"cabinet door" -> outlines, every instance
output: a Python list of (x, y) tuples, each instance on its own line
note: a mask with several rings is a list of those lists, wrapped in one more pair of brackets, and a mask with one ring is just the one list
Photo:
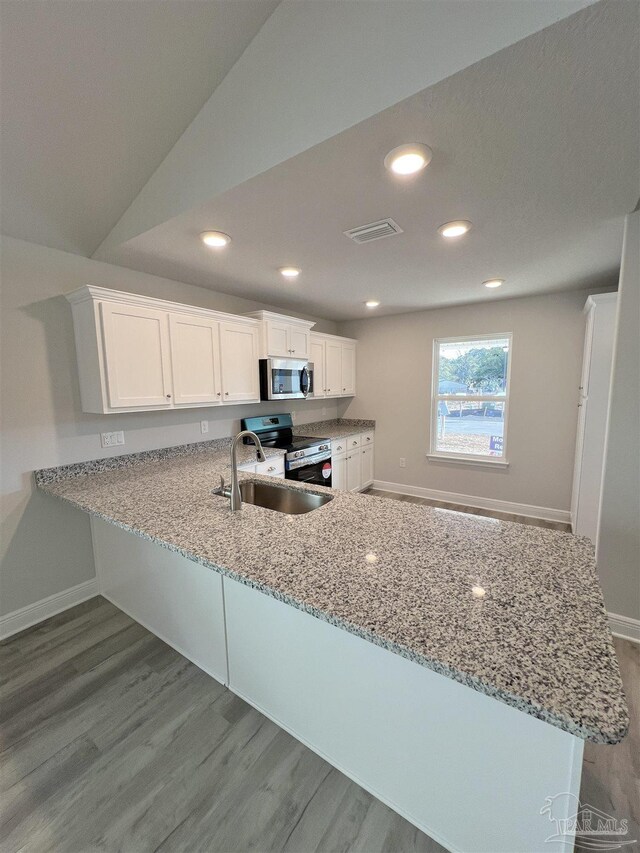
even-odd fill
[(371, 485), (374, 479), (374, 450), (373, 446), (368, 446), (361, 449), (361, 485), (364, 487)]
[(168, 323), (168, 314), (163, 311), (142, 307), (102, 302), (101, 311), (105, 358), (105, 370), (109, 403), (111, 408), (171, 407), (172, 402)]
[(174, 401), (176, 405), (191, 405), (205, 403), (214, 404), (221, 403), (220, 354), (219, 325), (217, 321), (202, 317), (177, 314), (171, 314), (169, 319)]
[(313, 365), (313, 384), (314, 386), (313, 397), (322, 397), (326, 396), (324, 355), (325, 350), (323, 341), (313, 341), (313, 338), (310, 343), (310, 361)]
[(337, 396), (342, 394), (342, 345), (338, 342), (327, 340), (325, 346), (325, 364), (326, 396)]
[(288, 324), (275, 321), (265, 321), (267, 353), (269, 357), (290, 357), (289, 328)]
[(290, 353), (291, 357), (307, 359), (309, 357), (310, 339), (310, 333), (308, 329), (303, 328), (292, 325), (289, 328), (289, 344)]
[(347, 485), (346, 476), (346, 458), (344, 454), (338, 457), (332, 457), (332, 487), (338, 489), (346, 489)]
[(341, 392), (344, 395), (355, 395), (356, 352), (355, 344), (342, 344), (341, 379), (342, 383)]
[(259, 373), (257, 351), (257, 343), (258, 331), (255, 327), (237, 323), (225, 322), (220, 324), (221, 366), (223, 402), (250, 402), (259, 400)]
[(362, 470), (361, 459), (362, 453), (360, 449), (356, 448), (348, 453), (346, 460), (346, 473), (347, 487), (349, 491), (356, 491), (360, 489), (362, 485)]

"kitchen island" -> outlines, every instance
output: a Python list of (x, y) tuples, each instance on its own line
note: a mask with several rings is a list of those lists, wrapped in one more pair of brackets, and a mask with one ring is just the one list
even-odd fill
[[(331, 489), (331, 502), (305, 515), (291, 516), (248, 505), (232, 516), (228, 500), (210, 492), (228, 472), (228, 443), (222, 442), (37, 472), (39, 487), (91, 514), (97, 567), (102, 592), (375, 795), (451, 850), (566, 850), (566, 838), (547, 842), (554, 829), (543, 809), (546, 797), (579, 791), (583, 739), (612, 744), (624, 737), (629, 720), (589, 541), (568, 534)], [(188, 622), (182, 633), (207, 659), (169, 634), (181, 620)], [(305, 486), (280, 481), (279, 485), (301, 490)], [(151, 624), (159, 612), (162, 627)]]

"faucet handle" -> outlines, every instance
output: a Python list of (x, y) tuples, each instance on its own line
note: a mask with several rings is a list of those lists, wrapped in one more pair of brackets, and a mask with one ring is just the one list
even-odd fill
[(220, 477), (220, 485), (212, 490), (212, 494), (218, 495), (225, 496), (225, 490), (226, 486), (223, 474)]

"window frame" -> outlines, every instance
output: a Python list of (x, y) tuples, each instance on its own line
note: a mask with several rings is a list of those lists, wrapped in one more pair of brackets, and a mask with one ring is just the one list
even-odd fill
[[(511, 374), (513, 347), (513, 333), (498, 333), (434, 338), (432, 356), (432, 383), (429, 450), (426, 457), (433, 460), (475, 465), (485, 465), (499, 467), (508, 467), (507, 450), (508, 423), (510, 407)], [(508, 339), (509, 355), (507, 360), (506, 391), (505, 396), (489, 395), (466, 395), (438, 394), (439, 383), (440, 345), (447, 343), (460, 343), (501, 339)], [(464, 454), (437, 450), (438, 406), (439, 401), (476, 402), (504, 402), (503, 451), (502, 457), (494, 457), (477, 454)]]

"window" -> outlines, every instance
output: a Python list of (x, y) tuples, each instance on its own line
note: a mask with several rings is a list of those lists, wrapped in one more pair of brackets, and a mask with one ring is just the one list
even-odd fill
[(470, 338), (438, 339), (434, 340), (434, 359), (431, 446), (430, 457), (497, 464), (506, 464), (506, 429), (509, 400), (509, 376), (511, 345), (511, 334), (498, 334)]

